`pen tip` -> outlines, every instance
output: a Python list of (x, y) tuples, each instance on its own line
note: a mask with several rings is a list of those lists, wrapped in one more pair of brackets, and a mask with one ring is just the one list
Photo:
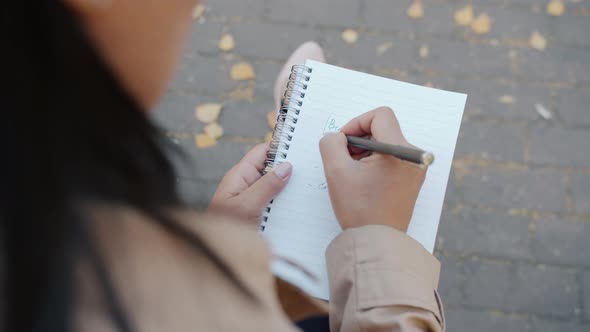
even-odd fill
[(434, 161), (434, 155), (431, 153), (427, 152), (422, 155), (422, 163), (426, 166), (427, 166), (431, 165)]

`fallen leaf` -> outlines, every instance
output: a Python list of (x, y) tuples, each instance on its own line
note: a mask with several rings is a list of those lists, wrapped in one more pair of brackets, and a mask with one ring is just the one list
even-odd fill
[(509, 95), (504, 95), (500, 97), (499, 96), (498, 100), (500, 103), (507, 104), (514, 104), (515, 100), (515, 98), (513, 96)]
[(473, 9), (471, 5), (468, 5), (456, 11), (454, 15), (454, 19), (457, 24), (463, 26), (467, 26), (472, 23), (473, 19)]
[(347, 29), (342, 32), (341, 37), (346, 43), (352, 44), (357, 42), (358, 38), (358, 32), (352, 29)]
[(391, 42), (386, 42), (377, 46), (376, 51), (376, 52), (378, 56), (382, 55), (386, 52), (391, 48), (393, 47), (393, 43)]
[(535, 103), (535, 109), (538, 114), (544, 119), (547, 120), (551, 120), (553, 117), (553, 115), (551, 111), (546, 108), (541, 104), (537, 103), (536, 105)]
[(272, 141), (273, 139), (273, 134), (272, 132), (268, 132), (265, 136), (264, 141), (268, 143)]
[(491, 20), (489, 16), (485, 13), (481, 13), (471, 24), (471, 27), (473, 31), (477, 34), (484, 34), (489, 32), (491, 27)]
[(234, 80), (246, 80), (255, 79), (256, 76), (253, 67), (249, 64), (245, 62), (241, 62), (236, 64), (232, 66), (231, 71), (231, 78)]
[(423, 17), (424, 15), (424, 10), (423, 5), (421, 0), (414, 0), (407, 10), (407, 14), (410, 18), (414, 19), (418, 19)]
[(270, 111), (272, 112), (267, 113), (267, 122), (270, 128), (273, 129), (274, 129), (277, 122), (277, 113), (274, 111)]
[(537, 50), (542, 51), (546, 48), (547, 44), (545, 37), (538, 32), (539, 31), (534, 31), (531, 35), (529, 39), (529, 43), (531, 47)]
[(204, 127), (204, 130), (205, 134), (215, 139), (217, 139), (223, 136), (224, 132), (223, 128), (216, 122), (211, 123)]
[(546, 11), (549, 15), (556, 16), (562, 16), (565, 11), (565, 7), (562, 1), (560, 0), (552, 0), (547, 4)]
[(419, 50), (419, 54), (421, 58), (427, 58), (429, 54), (429, 49), (428, 45), (422, 45)]
[(433, 88), (433, 83), (429, 81), (425, 83), (424, 86), (426, 87)]
[(214, 103), (209, 103), (207, 104), (201, 104), (196, 107), (195, 115), (198, 120), (204, 123), (211, 123), (217, 120), (222, 109), (222, 104)]
[(235, 47), (235, 41), (233, 35), (229, 33), (224, 33), (220, 39), (218, 45), (219, 49), (223, 51), (230, 51), (234, 49)]
[(201, 17), (205, 10), (205, 6), (203, 4), (199, 4), (194, 8), (193, 12), (192, 17), (193, 15), (193, 19), (197, 19)]
[(210, 147), (215, 146), (217, 143), (216, 139), (206, 134), (202, 133), (203, 134), (199, 134), (195, 135), (195, 140), (196, 146), (200, 149), (206, 149)]

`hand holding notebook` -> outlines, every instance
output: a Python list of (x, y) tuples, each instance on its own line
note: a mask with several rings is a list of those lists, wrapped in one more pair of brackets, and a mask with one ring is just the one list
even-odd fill
[[(466, 99), (466, 95), (423, 87), (352, 71), (313, 61), (306, 61), (305, 65), (294, 66), (279, 115), (267, 161), (267, 172), (284, 161), (293, 164), (293, 174), (283, 192), (272, 201), (266, 209), (261, 228), (264, 235), (269, 241), (275, 255), (287, 258), (298, 263), (319, 277), (319, 282), (311, 279), (304, 273), (281, 261), (273, 262), (273, 271), (282, 278), (300, 287), (312, 295), (324, 299), (330, 298), (324, 254), (328, 245), (342, 230), (332, 207), (328, 190), (337, 195), (344, 189), (338, 189), (338, 180), (351, 181), (351, 173), (336, 175), (336, 181), (328, 188), (318, 143), (326, 133), (340, 131), (344, 125), (354, 118), (380, 106), (386, 106), (394, 110), (402, 131), (408, 141), (424, 150), (433, 152), (437, 160), (429, 169), (413, 210), (395, 213), (412, 214), (407, 234), (417, 240), (429, 251), (433, 250), (453, 155)], [(375, 212), (369, 206), (361, 209), (353, 218), (372, 219)], [(379, 174), (386, 180), (375, 185), (394, 185), (385, 174)], [(396, 206), (398, 198), (392, 198), (389, 206)], [(390, 137), (386, 129), (379, 137)], [(397, 143), (402, 142), (390, 140), (386, 143)], [(336, 170), (325, 170), (330, 175)], [(342, 145), (347, 141), (341, 136)]]

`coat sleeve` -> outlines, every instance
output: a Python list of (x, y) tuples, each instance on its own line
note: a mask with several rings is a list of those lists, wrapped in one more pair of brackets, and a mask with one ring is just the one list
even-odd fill
[(330, 327), (332, 332), (381, 331), (433, 331), (438, 332), (444, 330), (444, 315), (437, 289), (440, 267), (438, 260), (416, 241), (405, 234), (391, 227), (380, 225), (369, 225), (345, 230), (331, 242), (326, 252), (330, 289)]

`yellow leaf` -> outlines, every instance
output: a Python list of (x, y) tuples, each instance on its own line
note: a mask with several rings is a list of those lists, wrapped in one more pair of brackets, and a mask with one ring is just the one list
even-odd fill
[(204, 123), (210, 123), (216, 121), (222, 109), (222, 105), (215, 103), (209, 103), (207, 104), (201, 104), (196, 107), (195, 115), (198, 120)]
[(428, 45), (422, 45), (419, 50), (419, 54), (421, 58), (425, 58), (428, 57), (429, 53), (429, 49)]
[(223, 136), (224, 132), (223, 128), (216, 122), (211, 123), (204, 127), (204, 130), (205, 134), (215, 139), (217, 139)]
[(454, 19), (457, 24), (463, 26), (467, 26), (472, 23), (473, 19), (473, 9), (471, 5), (468, 5), (456, 11), (454, 15)]
[(407, 10), (407, 14), (410, 18), (417, 19), (422, 18), (424, 15), (424, 10), (423, 5), (421, 0), (414, 0)]
[(425, 83), (424, 86), (426, 87), (433, 88), (433, 83), (429, 81)]
[(272, 111), (268, 113), (267, 114), (267, 122), (270, 128), (273, 130), (277, 122), (277, 113), (273, 111)]
[(509, 95), (504, 95), (500, 97), (499, 96), (498, 100), (500, 103), (507, 104), (514, 104), (515, 100), (515, 98), (513, 96)]
[(223, 51), (230, 51), (234, 49), (235, 47), (235, 41), (233, 36), (229, 33), (224, 33), (220, 39), (218, 45), (219, 49)]
[(194, 19), (197, 19), (201, 17), (205, 10), (205, 6), (203, 4), (199, 4), (194, 8), (193, 13), (193, 15), (192, 15)]
[(474, 32), (478, 34), (484, 34), (489, 32), (491, 27), (491, 20), (489, 16), (485, 13), (482, 14), (481, 14), (471, 23), (471, 27)]
[(547, 44), (545, 37), (538, 32), (539, 31), (534, 31), (531, 35), (529, 39), (529, 43), (531, 47), (537, 50), (542, 51), (546, 48)]
[(565, 11), (565, 7), (562, 1), (560, 0), (552, 0), (547, 4), (546, 11), (549, 15), (555, 16), (559, 16), (563, 15)]
[(249, 64), (245, 62), (241, 62), (236, 64), (232, 66), (231, 71), (231, 78), (234, 80), (246, 80), (255, 79), (256, 76), (253, 67)]
[(391, 42), (386, 42), (377, 46), (376, 51), (377, 55), (382, 55), (386, 52), (391, 48), (393, 47), (393, 43)]
[(268, 132), (265, 136), (264, 141), (267, 142), (267, 143), (272, 141), (273, 139), (273, 134), (272, 132)]
[(195, 140), (196, 146), (200, 149), (206, 149), (210, 147), (215, 146), (217, 143), (216, 139), (206, 134), (198, 134), (196, 135), (195, 136)]
[(359, 36), (357, 31), (356, 31), (352, 29), (347, 29), (342, 32), (341, 37), (346, 43), (352, 44), (357, 42)]

